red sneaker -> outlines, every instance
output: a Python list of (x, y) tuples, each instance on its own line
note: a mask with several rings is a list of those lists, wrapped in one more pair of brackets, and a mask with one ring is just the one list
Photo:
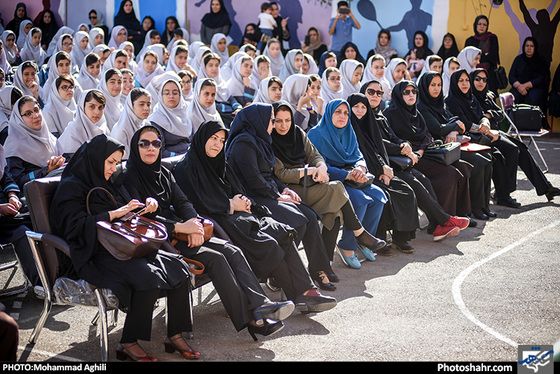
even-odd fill
[(433, 234), (433, 241), (438, 242), (443, 240), (447, 238), (457, 236), (461, 230), (460, 227), (456, 226), (449, 226), (443, 225), (445, 226), (438, 225), (434, 231)]
[(446, 226), (452, 226), (450, 227), (456, 226), (460, 228), (460, 230), (462, 230), (468, 227), (470, 222), (470, 219), (461, 217), (453, 216), (451, 216), (448, 221), (443, 225)]

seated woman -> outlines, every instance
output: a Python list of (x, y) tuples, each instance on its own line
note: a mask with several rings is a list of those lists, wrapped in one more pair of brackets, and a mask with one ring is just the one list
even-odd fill
[[(130, 148), (131, 152), (123, 176), (123, 184), (132, 197), (142, 200), (152, 197), (157, 200), (157, 210), (147, 216), (164, 223), (170, 236), (174, 233), (186, 234), (189, 242), (179, 241), (175, 244), (175, 250), (183, 256), (199, 261), (203, 264), (206, 272), (211, 278), (223, 304), (235, 327), (239, 331), (246, 327), (252, 336), (256, 333), (268, 335), (278, 331), (284, 326), (281, 320), (288, 317), (294, 309), (293, 302), (279, 303), (272, 303), (265, 295), (240, 250), (229, 243), (211, 239), (205, 242), (203, 230), (197, 212), (175, 181), (171, 172), (161, 165), (161, 145), (160, 134), (155, 127), (148, 125), (136, 131), (131, 140)], [(268, 322), (268, 314), (283, 317), (276, 321)]]
[[(191, 147), (185, 158), (176, 165), (174, 172), (178, 184), (185, 193), (199, 213), (210, 217), (218, 223), (226, 232), (233, 244), (241, 248), (257, 279), (272, 277), (284, 291), (288, 300), (292, 300), (296, 305), (297, 309), (303, 312), (318, 312), (330, 309), (336, 305), (336, 299), (321, 295), (316, 289), (299, 256), (293, 238), (294, 230), (291, 226), (281, 223), (274, 219), (266, 208), (247, 197), (243, 187), (225, 158), (224, 145), (228, 136), (228, 131), (221, 123), (214, 121), (205, 121), (193, 138)], [(261, 289), (255, 287), (253, 291)]]
[[(517, 146), (519, 152), (518, 165), (526, 175), (535, 188), (538, 196), (546, 195), (549, 202), (556, 196), (560, 196), (560, 189), (554, 187), (541, 170), (536, 161), (530, 152), (526, 144), (514, 137), (501, 132), (501, 136)], [(500, 107), (493, 100), (494, 94), (489, 90), (488, 83), (488, 73), (483, 69), (477, 69), (470, 73), (470, 79), (472, 83), (471, 90), (475, 101), (480, 105), (483, 114), (490, 122), (490, 127), (494, 130), (499, 130), (499, 124), (503, 119), (504, 114)]]
[(13, 107), (14, 105), (23, 95), (22, 91), (18, 88), (14, 86), (6, 86), (0, 90), (0, 144), (3, 146), (8, 135), (9, 120), (11, 116)]
[(192, 132), (185, 134), (191, 139), (193, 135), (198, 129), (202, 123), (208, 120), (214, 120), (223, 123), (222, 118), (216, 109), (216, 98), (217, 86), (215, 81), (211, 78), (203, 78), (197, 80), (193, 91), (193, 99), (190, 105), (187, 107), (186, 116), (191, 122)]
[(124, 108), (123, 104), (121, 104), (122, 87), (123, 83), (122, 78), (122, 74), (118, 69), (113, 68), (106, 71), (100, 81), (98, 88), (103, 94), (106, 100), (104, 114), (109, 130), (113, 128), (118, 121)]
[(321, 118), (321, 115), (318, 110), (323, 107), (323, 100), (318, 96), (314, 95), (311, 89), (311, 78), (302, 74), (294, 74), (286, 79), (282, 92), (282, 100), (287, 102), (295, 109), (294, 116), (294, 124), (307, 131), (318, 123)]
[(283, 82), (291, 75), (301, 73), (301, 69), (303, 62), (303, 54), (302, 50), (298, 49), (290, 49), (284, 58), (284, 62), (281, 70), (278, 76)]
[(235, 116), (242, 106), (230, 92), (227, 81), (221, 76), (220, 60), (219, 56), (210, 52), (203, 59), (197, 80), (205, 78), (212, 78), (216, 87), (215, 98), (215, 106), (217, 111), (221, 117), (222, 122), (228, 127), (229, 127)]
[(244, 107), (248, 105), (253, 101), (258, 85), (253, 79), (252, 75), (254, 62), (252, 58), (248, 55), (240, 58), (236, 61), (232, 69), (232, 74), (230, 78), (227, 82), (228, 91), (235, 100)]
[(386, 101), (390, 100), (390, 94), (391, 90), (389, 82), (385, 76), (386, 66), (386, 60), (381, 54), (375, 54), (370, 56), (366, 64), (364, 69), (364, 73), (362, 79), (362, 86), (367, 83), (375, 80), (381, 83), (382, 87), (383, 95), (382, 100)]
[[(405, 181), (394, 175), (387, 153), (377, 128), (373, 126), (374, 116), (366, 96), (360, 93), (349, 95), (348, 102), (352, 111), (350, 122), (357, 137), (359, 148), (363, 156), (369, 171), (375, 178), (373, 183), (382, 189), (388, 198), (378, 229), (379, 236), (386, 237), (387, 232), (391, 231), (393, 245), (403, 251), (409, 251), (413, 249), (409, 241), (415, 238), (415, 232), (419, 227), (419, 221), (417, 211), (418, 207), (414, 191)], [(371, 127), (370, 133), (364, 133), (364, 129)]]
[(314, 58), (310, 55), (304, 52), (303, 57), (302, 70), (302, 74), (311, 75), (317, 75), (318, 73), (318, 67), (316, 62)]
[(351, 59), (347, 59), (342, 62), (340, 66), (342, 89), (342, 98), (346, 100), (350, 95), (354, 93), (358, 93), (360, 89), (360, 83), (362, 79), (364, 68), (363, 64), (356, 60)]
[(104, 111), (106, 102), (105, 97), (100, 90), (93, 89), (84, 91), (77, 105), (77, 109), (74, 119), (68, 125), (58, 140), (61, 153), (69, 159), (78, 149), (84, 143), (101, 134), (109, 135), (110, 131), (107, 126), (107, 122), (104, 116)]
[(357, 45), (354, 43), (349, 41), (343, 45), (337, 58), (338, 67), (340, 68), (344, 60), (355, 60), (363, 65), (366, 63), (366, 59), (362, 56)]
[(398, 51), (391, 46), (391, 32), (386, 29), (381, 29), (378, 33), (377, 38), (376, 45), (374, 49), (368, 53), (368, 55), (376, 54), (382, 56), (387, 63), (393, 58), (398, 57)]
[(121, 73), (123, 78), (123, 82), (121, 96), (121, 102), (124, 106), (125, 104), (128, 96), (135, 85), (135, 75), (133, 71), (128, 68), (124, 68), (120, 70)]
[(271, 69), (272, 75), (278, 77), (282, 68), (284, 64), (284, 57), (282, 53), (282, 46), (280, 40), (273, 38), (268, 41), (266, 46), (263, 52), (263, 55), (268, 57), (271, 62)]
[[(464, 136), (467, 130), (465, 125), (461, 120), (453, 119), (446, 107), (442, 91), (442, 78), (440, 74), (435, 72), (427, 72), (421, 76), (418, 83), (419, 91), (418, 110), (425, 120), (428, 130), (434, 139), (446, 142), (460, 142), (459, 135)], [(469, 186), (471, 201), (472, 213), (476, 219), (488, 220), (491, 216), (496, 218), (496, 214), (489, 209), (492, 178), (492, 157), (490, 149), (479, 151), (461, 151), (461, 158), (473, 166), (469, 182)]]
[[(429, 223), (427, 230), (428, 234), (433, 234), (433, 240), (437, 242), (457, 235), (459, 231), (466, 228), (470, 223), (468, 218), (462, 218), (446, 213), (437, 200), (437, 196), (429, 179), (415, 168), (411, 167), (404, 168), (395, 166), (392, 173), (406, 182), (414, 191), (418, 206), (426, 215)], [(363, 139), (359, 141), (365, 149), (373, 148), (371, 143), (379, 142), (378, 137), (381, 137), (383, 145), (389, 158), (394, 157), (401, 157), (410, 158), (412, 166), (418, 162), (418, 158), (412, 151), (410, 144), (397, 137), (394, 133), (382, 111), (381, 106), (383, 93), (381, 83), (377, 81), (371, 81), (363, 86), (363, 91), (374, 114), (373, 119), (369, 121), (362, 121), (358, 123), (360, 131), (356, 130), (356, 134), (363, 134)], [(391, 166), (391, 159), (388, 164)]]
[(270, 76), (272, 77), (265, 78), (260, 82), (259, 87), (255, 96), (253, 103), (262, 103), (271, 104), (281, 99), (283, 94), (283, 83), (279, 78), (275, 76)]
[(258, 103), (249, 106), (241, 110), (232, 124), (231, 134), (226, 149), (226, 157), (234, 172), (240, 181), (246, 188), (246, 195), (251, 198), (258, 204), (264, 205), (271, 211), (274, 218), (278, 221), (289, 225), (296, 230), (296, 243), (303, 242), (309, 265), (309, 273), (314, 275), (322, 272), (326, 274), (325, 283), (329, 283), (330, 274), (334, 274), (329, 262), (318, 224), (318, 214), (308, 206), (301, 203), (300, 197), (276, 178), (273, 172), (273, 168), (275, 160), (271, 144), (271, 137), (274, 114), (272, 105)]
[(177, 73), (183, 70), (190, 70), (193, 68), (188, 65), (188, 59), (189, 53), (188, 46), (179, 44), (172, 48), (170, 54), (169, 61), (166, 67), (166, 71), (173, 71)]
[(393, 89), (391, 103), (383, 112), (396, 136), (410, 143), (413, 151), (418, 155), (419, 161), (413, 166), (430, 179), (440, 204), (449, 215), (456, 216), (468, 216), (471, 212), (471, 207), (469, 187), (469, 181), (471, 165), (461, 160), (457, 161), (450, 165), (445, 165), (436, 161), (422, 157), (426, 148), (434, 141), (428, 130), (424, 119), (417, 109), (417, 85), (411, 81), (405, 80), (398, 83)]
[(25, 183), (34, 179), (44, 177), (51, 172), (58, 169), (64, 164), (65, 160), (59, 148), (56, 137), (50, 133), (48, 126), (43, 117), (39, 104), (36, 99), (30, 96), (23, 96), (14, 105), (9, 122), (9, 134), (5, 143), (5, 155), (9, 173), (21, 190)]
[(99, 81), (100, 74), (101, 68), (100, 57), (96, 54), (92, 52), (87, 55), (84, 59), (77, 79), (79, 83), (83, 90), (87, 90), (97, 88)]
[[(134, 88), (130, 93), (127, 99), (125, 107), (118, 121), (112, 129), (111, 132), (111, 137), (125, 144), (130, 144), (130, 140), (135, 132), (140, 128), (148, 124), (147, 119), (151, 113), (151, 97), (148, 91), (142, 88)], [(126, 145), (124, 150), (127, 150)]]
[(18, 66), (15, 72), (14, 77), (13, 85), (20, 89), (24, 95), (34, 97), (42, 108), (44, 107), (46, 100), (45, 94), (42, 88), (39, 84), (39, 79), (37, 73), (40, 70), (34, 61), (25, 61), (20, 65)]
[(251, 74), (252, 80), (257, 86), (257, 90), (261, 81), (264, 79), (272, 76), (271, 66), (271, 62), (268, 57), (263, 55), (258, 56), (254, 57), (254, 61), (252, 75)]
[[(330, 181), (325, 161), (300, 127), (295, 125), (295, 120), (292, 107), (285, 100), (273, 104), (275, 115), (275, 128), (272, 133), (272, 146), (275, 156), (274, 173), (279, 180), (284, 183), (301, 197), (303, 202), (307, 204), (321, 216), (322, 227), (322, 236), (327, 252), (328, 257), (332, 265), (338, 234), (343, 221), (347, 229), (352, 230), (358, 243), (362, 243), (367, 236), (371, 242), (371, 235), (364, 229), (355, 212), (343, 185), (340, 181)], [(375, 255), (365, 245), (362, 250), (370, 259), (375, 260)]]
[(326, 105), (331, 101), (335, 99), (343, 99), (343, 89), (341, 81), (342, 77), (339, 69), (335, 67), (329, 67), (322, 73), (321, 86), (321, 96), (324, 101), (324, 105)]
[(337, 54), (331, 51), (327, 51), (322, 54), (318, 64), (318, 76), (322, 76), (325, 70), (330, 67), (335, 67), (335, 69), (338, 65), (338, 59)]
[(385, 72), (385, 76), (389, 84), (390, 89), (391, 93), (395, 85), (403, 80), (411, 80), (410, 74), (408, 70), (408, 66), (407, 62), (403, 59), (398, 57), (392, 59), (388, 64)]
[[(189, 347), (182, 337), (183, 332), (192, 331), (192, 324), (189, 297), (190, 287), (188, 266), (182, 260), (181, 256), (161, 250), (143, 257), (123, 261), (116, 258), (99, 243), (95, 223), (100, 220), (111, 221), (118, 219), (140, 207), (146, 207), (145, 213), (157, 210), (157, 202), (153, 199), (147, 199), (145, 204), (135, 199), (131, 199), (123, 188), (114, 185), (109, 179), (116, 170), (124, 153), (123, 145), (104, 135), (98, 135), (80, 147), (65, 169), (58, 188), (53, 198), (50, 213), (50, 219), (53, 231), (69, 243), (72, 263), (79, 277), (98, 287), (111, 289), (119, 299), (119, 306), (127, 312), (120, 341), (116, 349), (117, 358), (121, 360), (130, 359), (136, 361), (158, 361), (154, 357), (147, 355), (138, 343), (138, 340), (150, 340), (152, 324), (152, 314), (155, 302), (162, 293), (167, 296), (167, 338), (164, 342), (166, 349), (177, 350), (186, 358), (196, 358), (201, 355)], [(98, 192), (92, 194), (92, 202), (88, 208), (85, 198), (93, 187), (104, 187), (118, 202), (117, 207), (107, 194)]]
[(424, 74), (427, 72), (432, 71), (442, 74), (443, 70), (443, 62), (442, 58), (438, 55), (431, 55), (426, 58), (426, 63), (423, 68), (418, 78), (419, 78)]
[(549, 66), (544, 58), (539, 53), (537, 40), (533, 37), (527, 37), (523, 43), (522, 53), (515, 58), (511, 66), (509, 73), (509, 81), (512, 86), (510, 92), (514, 95), (516, 103), (521, 103), (539, 106), (546, 114), (546, 104), (550, 77)]
[(457, 57), (459, 61), (461, 69), (465, 69), (469, 73), (475, 69), (480, 64), (481, 54), (481, 50), (472, 46), (468, 46), (461, 50)]
[(429, 41), (428, 37), (426, 33), (422, 31), (416, 31), (413, 38), (413, 46), (407, 53), (404, 58), (407, 63), (409, 70), (410, 80), (416, 80), (425, 64), (427, 56), (435, 54), (429, 47)]
[(192, 131), (192, 122), (186, 117), (187, 104), (182, 95), (180, 82), (169, 78), (162, 86), (159, 95), (158, 103), (153, 112), (147, 119), (152, 125), (157, 128), (161, 135), (162, 146), (161, 151), (162, 157), (171, 157), (177, 155), (187, 153), (190, 140), (188, 136)]
[[(356, 136), (350, 124), (350, 108), (347, 102), (341, 99), (335, 99), (328, 103), (325, 109), (325, 113), (319, 124), (308, 132), (309, 139), (317, 149), (323, 157), (327, 165), (329, 178), (343, 182), (358, 218), (367, 232), (376, 234), (385, 203), (389, 201), (382, 189), (372, 183), (368, 183), (367, 168), (362, 155), (358, 147)], [(356, 253), (358, 249), (362, 249), (363, 243), (356, 241), (354, 233), (350, 228), (345, 227), (338, 245), (341, 256), (344, 262), (349, 266), (356, 269), (360, 269), (361, 265)], [(382, 255), (390, 254), (385, 241), (375, 238), (375, 242), (365, 247)], [(366, 257), (369, 252), (362, 250)], [(374, 260), (371, 256), (368, 260)]]
[(74, 118), (77, 107), (74, 98), (74, 90), (75, 80), (72, 76), (66, 75), (61, 75), (56, 80), (54, 85), (52, 85), (48, 96), (47, 102), (43, 110), (43, 115), (50, 131), (58, 138), (64, 131), (68, 125)]
[(442, 79), (443, 77), (443, 84), (442, 86), (444, 98), (448, 97), (451, 74), (460, 68), (460, 64), (459, 60), (455, 57), (450, 57), (444, 61), (443, 68)]
[[(55, 84), (57, 78), (61, 75), (67, 75), (75, 77), (79, 74), (72, 74), (72, 60), (71, 55), (64, 51), (60, 51), (50, 58), (47, 64), (48, 70), (48, 77), (46, 81), (43, 86), (43, 91), (46, 96), (50, 95), (51, 86)], [(76, 80), (74, 83), (75, 88), (73, 92), (75, 101), (78, 100), (83, 90), (83, 89)], [(48, 97), (45, 101), (45, 105), (48, 100)]]
[(146, 51), (141, 57), (138, 66), (136, 70), (135, 79), (135, 87), (139, 87), (146, 88), (152, 79), (164, 73), (165, 71), (159, 62), (157, 54), (153, 51)]

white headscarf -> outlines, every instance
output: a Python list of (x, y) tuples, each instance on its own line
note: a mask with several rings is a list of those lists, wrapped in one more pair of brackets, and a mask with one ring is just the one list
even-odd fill
[(110, 131), (107, 126), (107, 122), (104, 115), (101, 118), (97, 123), (93, 123), (93, 121), (87, 117), (84, 110), (85, 106), (85, 99), (88, 93), (94, 90), (85, 90), (82, 94), (79, 99), (75, 116), (72, 122), (70, 122), (58, 140), (62, 153), (66, 153), (73, 154), (85, 142), (100, 134), (110, 135)]
[(106, 81), (105, 77), (108, 72), (104, 72), (100, 78), (98, 88), (104, 95), (106, 99), (106, 104), (104, 113), (104, 117), (106, 118), (108, 128), (112, 129), (113, 127), (118, 121), (123, 110), (123, 104), (121, 104), (121, 93), (115, 96), (111, 95), (108, 90)]
[(11, 115), (12, 109), (11, 101), (12, 93), (13, 89), (17, 87), (14, 86), (4, 86), (0, 91), (0, 131), (4, 130), (8, 126), (8, 122)]
[(473, 61), (475, 57), (481, 53), (481, 49), (471, 46), (467, 46), (458, 54), (457, 59), (459, 60), (461, 69), (465, 69), (469, 73), (476, 69), (477, 67), (473, 65)]
[(450, 84), (450, 76), (451, 78), (450, 65), (451, 61), (455, 59), (454, 57), (448, 57), (444, 62), (443, 66), (442, 83), (442, 87), (443, 95), (446, 96), (448, 95)]
[[(32, 21), (28, 20), (24, 20), (20, 23), (19, 27), (19, 31), (18, 36), (16, 43), (20, 51), (22, 50), (25, 44), (26, 40), (28, 34), (25, 33), (25, 27), (29, 24), (33, 25)], [(29, 33), (32, 30), (30, 29)]]
[[(86, 61), (88, 54), (83, 58), (82, 63), (77, 81), (80, 85), (83, 91), (97, 88), (99, 84), (99, 79), (91, 75), (88, 71)], [(98, 76), (102, 75), (101, 69)], [(91, 54), (94, 55), (93, 51)]]
[[(327, 70), (326, 68), (322, 75), (321, 80), (321, 97), (323, 98), (324, 102), (324, 107), (329, 102), (334, 99), (338, 99), (343, 98), (343, 90), (342, 83), (339, 90), (337, 91), (333, 91), (329, 85), (327, 77)], [(341, 79), (342, 81), (342, 76)]]
[[(204, 63), (202, 63), (201, 67), (197, 76), (197, 81), (204, 78), (209, 78), (213, 79), (216, 85), (216, 101), (221, 102), (228, 101), (231, 95), (229, 91), (228, 86), (227, 80), (223, 76), (223, 71), (220, 66), (217, 77), (208, 77)], [(238, 57), (235, 53), (230, 59), (229, 64)]]
[[(145, 89), (149, 92), (152, 99), (151, 104), (152, 102), (152, 108), (155, 108), (155, 106), (159, 101), (159, 97), (158, 99), (160, 89), (165, 81), (172, 79), (181, 82), (181, 77), (176, 73), (171, 71), (167, 71), (155, 77), (154, 77)], [(192, 94), (192, 89), (191, 92)]]
[(60, 155), (56, 137), (50, 132), (44, 118), (40, 130), (34, 130), (28, 127), (18, 110), (19, 101), (23, 99), (21, 97), (14, 105), (12, 113), (9, 122), (9, 134), (5, 142), (5, 158), (16, 157), (41, 168), (46, 166), (51, 157)]
[[(16, 54), (15, 53), (12, 49), (8, 50), (6, 47), (6, 40), (9, 35), (13, 35), (15, 40), (15, 34), (13, 31), (9, 30), (5, 30), (2, 34), (1, 38), (3, 43), (3, 53), (5, 53), (6, 57), (8, 63), (12, 64), (16, 62), (17, 58)], [(5, 72), (7, 71), (5, 68)]]
[(272, 43), (280, 43), (281, 47), (281, 43), (276, 39), (271, 39), (267, 44), (263, 52), (263, 55), (268, 56), (271, 62), (271, 71), (273, 76), (279, 76), (280, 72), (282, 69), (284, 65), (284, 57), (281, 50), (280, 51), (277, 57), (275, 58), (270, 55), (269, 46)]
[[(240, 58), (248, 56), (250, 57), (246, 52), (238, 51), (232, 55), (224, 65), (220, 66), (221, 77), (226, 81), (227, 81), (232, 77), (234, 65)], [(203, 63), (201, 63), (201, 69), (203, 69)]]
[(108, 45), (111, 48), (117, 49), (120, 43), (117, 40), (117, 36), (120, 31), (124, 29), (127, 33), (127, 39), (128, 37), (128, 33), (125, 27), (120, 25), (117, 25), (112, 28), (110, 38)]
[[(380, 83), (384, 92), (382, 100), (390, 100), (391, 94), (391, 88), (389, 82), (385, 76), (385, 75), (381, 78), (375, 76), (372, 70), (373, 59), (376, 55), (373, 55), (368, 58), (365, 68), (364, 66), (364, 72), (361, 84), (366, 84), (371, 81), (376, 81)], [(383, 64), (385, 69), (384, 72), (386, 71), (385, 64)]]
[[(162, 83), (158, 96), (159, 95), (158, 103), (155, 107), (153, 113), (149, 116), (147, 120), (155, 123), (166, 131), (178, 136), (184, 137), (190, 139), (192, 132), (192, 123), (186, 114), (188, 104), (183, 98), (181, 90), (181, 83), (173, 79), (168, 79)], [(170, 108), (165, 105), (163, 101), (163, 94), (164, 86), (170, 82), (174, 83), (178, 88), (180, 97), (178, 105), (174, 108)]]
[(146, 51), (140, 56), (141, 58), (137, 67), (135, 77), (139, 84), (144, 88), (148, 86), (152, 79), (166, 72), (161, 65), (159, 58), (156, 53), (156, 66), (153, 72), (149, 73), (145, 70), (144, 65), (144, 59), (146, 55), (147, 51)]
[(272, 77), (273, 76), (265, 78), (259, 83), (259, 87), (254, 97), (253, 102), (254, 103), (263, 103), (272, 104), (272, 101), (269, 96), (268, 92), (268, 88), (269, 82)]
[(309, 65), (309, 69), (307, 73), (307, 75), (316, 74), (318, 74), (318, 66), (314, 58), (310, 54), (304, 53), (303, 55), (305, 60), (307, 60)]
[(73, 35), (74, 31), (74, 30), (66, 26), (62, 26), (57, 32), (50, 42), (47, 50), (46, 57), (49, 57), (56, 53), (57, 51), (61, 50), (57, 45), (59, 40), (64, 34)]
[[(131, 41), (126, 41), (120, 44), (118, 49), (125, 50), (127, 53), (128, 59), (128, 69), (129, 69), (135, 74), (136, 74), (136, 70), (138, 66), (138, 65), (135, 59), (135, 54), (134, 45)], [(132, 48), (132, 56), (129, 56), (127, 51), (126, 51), (125, 47), (126, 47), (129, 46)]]
[[(221, 33), (217, 33), (212, 36), (210, 48), (212, 52), (217, 54), (220, 56), (221, 60), (221, 66), (222, 66), (227, 62), (229, 58), (229, 54), (227, 45), (227, 39), (225, 34)], [(218, 42), (223, 39), (224, 39), (226, 40), (226, 46), (225, 51), (221, 52), (218, 47)]]
[(392, 88), (399, 82), (395, 82), (393, 76), (393, 72), (397, 66), (404, 63), (405, 67), (408, 68), (408, 65), (404, 59), (400, 58), (392, 58), (386, 68), (385, 75), (386, 78), (389, 83), (392, 92)]
[[(72, 56), (72, 61), (76, 63), (76, 64), (80, 64), (84, 57), (90, 52), (92, 48), (90, 47), (89, 38), (89, 34), (84, 31), (77, 31), (74, 35), (74, 45), (72, 51), (71, 58)], [(85, 38), (88, 38), (88, 44), (85, 49), (82, 49), (80, 45), (81, 41)]]
[[(298, 103), (300, 99), (306, 92), (308, 88), (309, 77), (304, 74), (295, 74), (288, 77), (284, 83), (282, 94), (282, 99), (288, 102), (292, 107), (294, 111), (297, 110)], [(302, 111), (298, 111), (305, 117), (304, 121), (300, 124), (301, 128), (305, 130), (308, 128), (309, 120), (310, 115), (305, 106)]]
[[(196, 51), (196, 55), (192, 61), (191, 68), (192, 66), (194, 70), (197, 74), (197, 76), (200, 76), (205, 69), (202, 56), (203, 57), (207, 52), (211, 52), (209, 47), (204, 46), (200, 46)], [(220, 72), (224, 69), (220, 68)]]
[(61, 97), (55, 84), (52, 84), (49, 89), (47, 102), (43, 110), (43, 115), (50, 131), (54, 133), (62, 134), (65, 129), (73, 119), (76, 111), (76, 103), (73, 97), (69, 100), (65, 100)]
[[(157, 30), (155, 29), (150, 29), (146, 34), (144, 39), (144, 43), (140, 51), (137, 55), (139, 57), (145, 52), (148, 47), (152, 45), (151, 39), (151, 35), (153, 32), (157, 32)], [(137, 62), (139, 63), (141, 60), (138, 59)]]
[[(241, 66), (244, 58), (239, 58), (235, 63), (233, 69), (231, 78), (228, 80), (227, 85), (230, 96), (243, 96), (245, 90), (245, 86), (243, 82), (243, 77), (241, 74)], [(250, 87), (256, 91), (258, 89), (258, 85), (254, 82), (251, 75), (248, 77), (251, 81)], [(248, 54), (246, 58), (253, 60)]]
[[(125, 150), (129, 149), (130, 145), (130, 141), (135, 132), (142, 127), (150, 124), (146, 119), (139, 119), (134, 112), (131, 96), (130, 93), (127, 98), (126, 103), (118, 121), (112, 129), (111, 132), (111, 136), (125, 145)], [(129, 153), (125, 151), (125, 155)]]
[[(59, 53), (67, 53), (63, 51), (57, 51), (49, 60), (47, 64), (49, 74), (47, 80), (43, 86), (43, 91), (45, 95), (49, 95), (50, 87), (54, 85), (56, 80), (60, 75), (57, 66), (56, 58)], [(81, 86), (77, 80), (75, 80), (74, 96), (74, 100), (78, 100), (83, 90)], [(73, 64), (72, 56), (70, 57), (71, 66)], [(72, 75), (72, 69), (69, 74)]]
[(269, 67), (268, 72), (266, 77), (270, 77), (272, 76), (272, 72), (270, 68), (270, 60), (267, 56), (261, 55), (257, 56), (256, 56), (254, 60), (254, 64), (251, 78), (254, 83), (255, 81), (255, 84), (259, 85), (262, 79), (261, 78), (258, 72), (258, 67), (260, 61), (261, 64), (263, 60), (269, 63)]
[(179, 29), (183, 32), (183, 36), (181, 39), (175, 40), (175, 38), (170, 38), (170, 40), (167, 46), (167, 50), (171, 50), (176, 42), (180, 40), (183, 40), (187, 42), (187, 46), (188, 48), (189, 33), (185, 28), (181, 27), (177, 28)]
[[(191, 66), (196, 67), (193, 65), (193, 61), (195, 58), (199, 48), (206, 45), (201, 41), (193, 41), (189, 46), (189, 57), (188, 64)], [(196, 69), (195, 67), (195, 71), (197, 71)]]
[[(187, 45), (176, 43), (180, 41), (179, 40), (174, 42), (172, 46), (168, 63), (166, 67), (166, 71), (172, 71), (177, 73), (182, 70), (176, 63), (175, 60), (177, 51), (179, 46), (181, 46), (189, 51), (188, 56), (190, 55), (190, 52)], [(187, 60), (188, 62), (188, 57)]]
[(35, 27), (30, 30), (25, 39), (24, 47), (20, 51), (20, 56), (23, 61), (32, 60), (36, 62), (38, 66), (42, 66), (46, 58), (46, 54), (41, 46), (41, 42), (38, 46), (33, 45), (32, 36), (34, 32), (38, 32), (42, 35), (42, 31), (37, 27)]
[(301, 68), (296, 70), (295, 66), (295, 58), (297, 54), (301, 54), (303, 57), (303, 51), (300, 49), (293, 49), (288, 51), (286, 55), (282, 69), (278, 77), (284, 82), (289, 75), (296, 74), (301, 74)]
[(211, 78), (199, 78), (196, 82), (194, 89), (193, 95), (193, 99), (191, 103), (187, 109), (187, 118), (191, 121), (192, 125), (192, 134), (194, 134), (203, 122), (209, 120), (214, 120), (223, 123), (220, 115), (216, 109), (215, 103), (208, 108), (204, 107), (200, 102), (199, 99), (203, 83), (208, 80), (211, 80)]
[(98, 27), (93, 27), (89, 32), (89, 43), (92, 50), (96, 45), (94, 43), (95, 36), (96, 38), (99, 34), (103, 35), (103, 41), (99, 44), (104, 44), (104, 38), (105, 36), (104, 31), (102, 28)]
[(352, 94), (360, 91), (360, 80), (355, 84), (352, 83), (352, 77), (355, 71), (359, 67), (363, 68), (363, 64), (356, 60), (352, 59), (346, 59), (341, 62), (340, 68), (341, 74), (341, 80), (343, 92), (343, 99), (347, 99), (348, 96)]
[[(23, 70), (22, 65), (28, 61), (24, 61), (18, 67), (15, 72), (13, 84), (17, 87), (22, 91), (24, 95), (33, 96), (33, 94), (29, 87), (24, 83), (23, 76)], [(39, 84), (39, 78), (36, 73), (35, 80), (38, 86), (39, 97), (43, 100), (44, 96), (43, 92), (43, 88)], [(34, 61), (32, 62), (36, 65)]]

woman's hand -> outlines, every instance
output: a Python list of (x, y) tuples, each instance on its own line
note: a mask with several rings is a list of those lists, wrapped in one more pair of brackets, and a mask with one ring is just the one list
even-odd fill
[(285, 188), (280, 196), (277, 200), (287, 202), (298, 204), (302, 203), (301, 202), (301, 199), (298, 194), (294, 191), (288, 188)]
[(455, 142), (457, 141), (457, 137), (458, 133), (457, 131), (452, 131), (447, 135), (445, 139), (445, 143)]
[(146, 205), (135, 199), (133, 199), (127, 204), (115, 210), (111, 211), (109, 211), (110, 221), (112, 221), (115, 219), (120, 218), (132, 211), (138, 208), (143, 207)]
[(379, 180), (381, 180), (385, 185), (389, 185), (390, 183), (391, 178), (388, 178), (390, 177), (384, 174), (382, 174), (379, 176)]
[(392, 168), (391, 167), (387, 165), (383, 165), (383, 175), (387, 176), (389, 179), (390, 180), (394, 177), (394, 173)]
[(316, 166), (314, 171), (312, 175), (315, 182), (322, 183), (327, 183), (329, 180), (329, 176), (327, 171), (327, 167), (325, 164), (321, 163)]
[(20, 202), (19, 198), (16, 193), (12, 192), (8, 194), (10, 195), (9, 196), (8, 203), (10, 204), (18, 211), (21, 209), (22, 205), (21, 200)]
[(48, 173), (60, 167), (64, 164), (65, 160), (66, 159), (62, 156), (52, 156), (47, 162), (47, 173)]
[(0, 204), (0, 216), (13, 216), (17, 214), (18, 213), (18, 209), (15, 208), (14, 205), (13, 205), (9, 203), (2, 203), (4, 204)]
[(250, 200), (246, 197), (240, 194), (238, 194), (233, 197), (230, 201), (232, 208), (233, 211), (241, 211), (249, 213), (251, 213), (251, 204)]
[(365, 172), (362, 169), (358, 167), (359, 168), (354, 168), (348, 175), (348, 179), (352, 180), (358, 183), (363, 183), (367, 182), (368, 179)]
[(174, 231), (180, 233), (187, 234), (188, 242), (189, 247), (194, 247), (202, 245), (204, 242), (204, 231), (201, 221), (196, 217), (194, 217), (184, 222), (176, 223)]
[(159, 205), (157, 200), (153, 198), (149, 197), (146, 200), (145, 207), (144, 211), (140, 214), (144, 214), (156, 212), (158, 209)]

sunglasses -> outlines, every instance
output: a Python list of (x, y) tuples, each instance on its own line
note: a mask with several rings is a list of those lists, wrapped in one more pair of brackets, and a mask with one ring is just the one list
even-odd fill
[(473, 79), (476, 81), (478, 81), (487, 82), (487, 77), (480, 77), (478, 76)]
[(150, 147), (150, 145), (157, 149), (160, 149), (162, 146), (162, 141), (159, 139), (155, 139), (157, 140), (150, 141), (146, 139), (140, 139), (138, 143), (139, 147), (144, 148), (146, 149)]
[(413, 95), (411, 94), (415, 95), (419, 92), (418, 91), (417, 89), (407, 89), (403, 91), (403, 94), (404, 96)]
[(380, 90), (368, 89), (367, 88), (366, 93), (371, 96), (375, 96), (382, 97), (384, 93), (384, 91)]

